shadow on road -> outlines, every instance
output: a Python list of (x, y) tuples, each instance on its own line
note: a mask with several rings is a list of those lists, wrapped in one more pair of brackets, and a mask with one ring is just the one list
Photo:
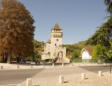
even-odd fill
[(110, 72), (111, 67), (109, 66), (78, 66), (81, 68), (91, 72), (98, 73), (98, 71), (106, 72)]

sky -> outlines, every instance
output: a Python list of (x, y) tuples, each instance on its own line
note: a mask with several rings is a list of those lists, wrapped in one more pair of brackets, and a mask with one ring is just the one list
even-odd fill
[(30, 11), (35, 21), (35, 22), (34, 26), (36, 27), (35, 30), (35, 34), (34, 38), (39, 41), (43, 41), (45, 42), (50, 39), (50, 34), (51, 30), (54, 26), (57, 22), (58, 23), (63, 31), (63, 43), (66, 44), (72, 44), (77, 43), (77, 42), (86, 40), (93, 35), (98, 28), (99, 27), (106, 21), (105, 17), (109, 14), (106, 11), (106, 7), (104, 3), (104, 0), (18, 0), (20, 1), (25, 5), (26, 9)]

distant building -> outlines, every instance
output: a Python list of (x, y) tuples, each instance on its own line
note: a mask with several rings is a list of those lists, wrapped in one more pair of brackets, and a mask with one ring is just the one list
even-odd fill
[(90, 46), (83, 48), (81, 52), (82, 61), (83, 60), (88, 60), (92, 59), (92, 56), (93, 48)]
[(54, 24), (56, 25), (54, 27), (51, 31), (50, 41), (49, 39), (45, 44), (44, 48), (44, 52), (42, 52), (42, 56), (41, 54), (42, 60), (51, 59), (57, 59), (56, 63), (57, 62), (69, 62), (69, 60), (70, 59), (66, 58), (66, 49), (67, 48), (63, 47), (62, 42), (63, 33), (61, 28), (60, 28), (58, 24)]

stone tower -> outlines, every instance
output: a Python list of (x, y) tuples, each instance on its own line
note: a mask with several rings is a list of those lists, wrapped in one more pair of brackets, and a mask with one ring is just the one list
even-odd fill
[(63, 35), (62, 30), (59, 26), (58, 24), (55, 24), (54, 28), (51, 30), (51, 44), (53, 47), (57, 47), (62, 46), (62, 39)]
[(66, 47), (63, 47), (62, 44), (63, 33), (61, 28), (60, 28), (58, 24), (55, 24), (54, 28), (51, 30), (50, 38), (51, 39), (47, 41), (44, 47), (44, 52), (42, 52), (42, 56), (41, 54), (42, 60), (51, 59), (55, 59), (53, 60), (57, 59), (56, 62), (69, 62), (69, 60), (70, 59), (66, 58)]

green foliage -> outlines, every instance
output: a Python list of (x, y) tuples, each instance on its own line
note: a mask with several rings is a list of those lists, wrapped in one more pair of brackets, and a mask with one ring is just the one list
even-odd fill
[(41, 58), (41, 53), (44, 49), (44, 42), (40, 42), (35, 40), (33, 41), (34, 49), (34, 60), (38, 59), (36, 58)]
[(89, 46), (87, 44), (87, 41), (81, 41), (73, 45), (81, 49), (85, 47), (85, 46)]
[(73, 50), (72, 55), (72, 59), (75, 59), (79, 57), (80, 51), (76, 50)]
[(87, 45), (86, 45), (86, 41), (82, 41), (80, 42), (75, 44), (69, 45), (63, 45), (66, 47), (67, 51), (67, 57), (68, 57), (72, 56), (71, 60), (72, 60), (76, 59), (80, 57), (82, 48), (86, 47), (84, 46), (89, 46)]
[(110, 39), (112, 35), (110, 34), (112, 29), (112, 18), (111, 18), (99, 28), (92, 37), (88, 39), (87, 44), (95, 45), (99, 44), (103, 46), (110, 47)]
[(82, 61), (82, 59), (78, 58), (76, 58), (72, 60), (72, 62), (79, 63), (83, 62)]
[(112, 59), (112, 42), (110, 41), (111, 46), (109, 48), (107, 52), (108, 59)]
[(41, 53), (44, 49), (44, 42), (40, 42), (36, 40), (33, 40), (34, 51), (33, 55), (26, 58), (26, 60), (35, 61), (38, 59), (41, 59)]
[(93, 52), (93, 57), (92, 55), (93, 59), (106, 59), (107, 57), (107, 53), (108, 49), (106, 47), (99, 44), (98, 43), (95, 47), (94, 45)]
[(63, 45), (66, 47), (67, 51), (67, 57), (68, 57), (72, 56), (71, 60), (72, 59), (75, 57), (79, 56), (78, 50), (79, 52), (81, 50), (80, 47), (73, 45)]
[(112, 0), (104, 0), (105, 5), (106, 3), (107, 9), (107, 13), (108, 11), (111, 15), (112, 13)]

